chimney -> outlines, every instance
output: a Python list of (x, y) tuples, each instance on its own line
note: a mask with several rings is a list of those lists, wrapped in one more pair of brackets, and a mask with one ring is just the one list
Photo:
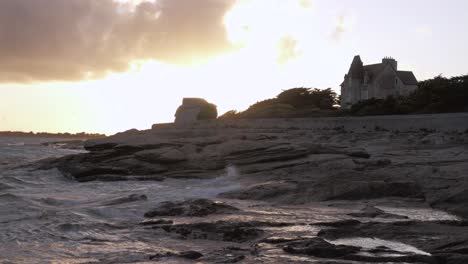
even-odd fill
[(385, 57), (382, 59), (382, 63), (385, 64), (389, 64), (396, 70), (398, 70), (398, 63), (394, 58), (390, 57)]

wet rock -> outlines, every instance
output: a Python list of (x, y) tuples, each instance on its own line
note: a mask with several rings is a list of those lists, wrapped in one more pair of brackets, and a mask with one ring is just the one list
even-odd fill
[(169, 201), (160, 203), (156, 208), (145, 213), (144, 217), (167, 216), (181, 216), (200, 217), (215, 214), (231, 213), (240, 210), (222, 202), (213, 201), (205, 199), (196, 199), (194, 200), (190, 200), (175, 202), (171, 202)]
[(113, 148), (119, 144), (111, 142), (107, 143), (108, 142), (101, 143), (101, 141), (99, 140), (87, 140), (89, 141), (85, 141), (85, 142), (83, 145), (84, 148), (89, 151), (97, 151), (108, 150)]
[(157, 149), (145, 150), (138, 152), (134, 154), (137, 159), (144, 161), (155, 163), (168, 164), (181, 162), (187, 160), (185, 154), (181, 151), (175, 148), (164, 148), (160, 149)]
[(303, 238), (282, 237), (276, 236), (272, 236), (274, 237), (269, 237), (262, 240), (259, 242), (270, 244), (282, 244), (295, 241), (302, 240)]
[(301, 254), (323, 258), (341, 258), (347, 255), (353, 254), (359, 252), (361, 248), (359, 247), (348, 246), (340, 245), (335, 245), (328, 242), (320, 238), (313, 238), (300, 241), (296, 241), (288, 243), (283, 249), (286, 252), (292, 254)]
[(446, 208), (455, 213), (465, 218), (468, 218), (468, 206), (466, 206), (468, 203), (468, 186), (462, 186), (464, 187), (459, 187), (457, 191), (454, 190), (452, 193), (443, 198), (438, 200), (438, 201), (432, 203), (432, 207), (433, 206), (440, 208)]
[(444, 253), (446, 254), (435, 254), (435, 257), (438, 261), (438, 263), (449, 264), (464, 264), (468, 263), (468, 254), (448, 254)]
[(347, 154), (351, 157), (361, 158), (368, 159), (372, 156), (368, 153), (369, 152), (364, 151), (354, 151)]
[(195, 251), (184, 251), (180, 252), (168, 252), (155, 254), (149, 257), (150, 260), (161, 260), (161, 259), (174, 257), (178, 258), (182, 258), (191, 260), (195, 260), (199, 259), (204, 256), (203, 255), (202, 253)]
[(146, 195), (132, 194), (131, 195), (123, 197), (121, 197), (109, 200), (105, 202), (103, 202), (103, 205), (108, 206), (121, 204), (134, 202), (139, 201), (145, 201), (147, 200), (147, 196)]
[(367, 205), (367, 206), (363, 208), (360, 212), (352, 213), (348, 214), (349, 216), (361, 218), (384, 218), (403, 219), (409, 219), (407, 218), (409, 217), (400, 215), (388, 213), (383, 210), (380, 209), (373, 206)]
[(296, 145), (288, 144), (277, 144), (279, 145), (271, 146), (266, 148), (263, 146), (260, 148), (248, 150), (233, 152), (226, 156), (225, 158), (230, 164), (237, 165), (244, 165), (261, 163), (281, 161), (286, 161), (295, 159), (307, 156), (310, 153), (308, 149)]
[(200, 252), (194, 251), (183, 251), (185, 252), (180, 252), (177, 256), (182, 258), (194, 260), (198, 259), (204, 256)]
[(384, 263), (388, 262), (395, 263), (399, 262), (412, 263), (426, 263), (435, 264), (437, 263), (436, 259), (431, 256), (418, 254), (395, 251), (385, 247), (381, 247), (373, 249), (364, 249), (360, 247), (345, 245), (334, 244), (326, 241), (320, 238), (313, 238), (300, 241), (289, 242), (283, 249), (286, 252), (292, 254), (299, 254), (312, 256), (321, 258), (338, 259), (357, 261), (368, 263)]
[(375, 160), (353, 160), (354, 163), (360, 165), (368, 167), (383, 167), (388, 166), (392, 164), (392, 161), (388, 159), (379, 159)]
[[(401, 222), (389, 222), (391, 223), (377, 222), (363, 223), (354, 226), (338, 227), (326, 229), (322, 229), (317, 235), (328, 240), (333, 240), (343, 238), (376, 238), (393, 241), (401, 242), (415, 247), (431, 254), (437, 257), (431, 257), (424, 255), (420, 255), (410, 252), (406, 252), (403, 257), (396, 259), (386, 259), (387, 262), (392, 262), (402, 261), (407, 262), (436, 263), (437, 259), (440, 263), (457, 263), (460, 256), (468, 254), (468, 240), (466, 234), (466, 227), (462, 225), (457, 225), (452, 222), (437, 221), (433, 222), (407, 221)], [(360, 255), (348, 259), (362, 261), (371, 261)], [(442, 259), (453, 259), (453, 262), (448, 262), (440, 261)]]
[(411, 182), (399, 182), (377, 181), (349, 181), (347, 182), (341, 182), (333, 185), (329, 185), (330, 193), (328, 200), (348, 200), (371, 199), (386, 197), (397, 197), (420, 198), (425, 198), (421, 188), (418, 184)]
[(185, 224), (162, 226), (162, 229), (169, 233), (174, 233), (179, 235), (185, 239), (200, 239), (235, 242), (242, 243), (259, 238), (264, 232), (254, 224), (247, 222), (221, 221), (216, 222), (208, 222)]
[(351, 219), (344, 219), (346, 220), (341, 220), (333, 222), (325, 222), (313, 223), (312, 225), (322, 226), (333, 227), (348, 227), (355, 226), (361, 224), (361, 222), (357, 220)]
[(173, 223), (173, 221), (172, 220), (160, 219), (149, 219), (151, 220), (146, 220), (140, 223), (141, 225), (146, 226), (153, 226), (168, 225), (172, 225)]
[(275, 181), (273, 182), (269, 182), (257, 184), (248, 187), (243, 189), (239, 190), (232, 191), (221, 194), (222, 197), (239, 199), (246, 200), (267, 200), (270, 198), (278, 198), (285, 195), (297, 192), (298, 190), (298, 183), (291, 181)]
[(251, 255), (252, 251), (248, 249), (233, 247), (227, 247), (220, 250), (213, 251), (207, 254), (201, 259), (199, 260), (201, 261), (209, 263), (237, 263), (243, 261), (246, 257), (247, 255)]

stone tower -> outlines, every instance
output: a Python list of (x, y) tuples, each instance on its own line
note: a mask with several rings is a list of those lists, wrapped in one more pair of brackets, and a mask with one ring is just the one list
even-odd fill
[(360, 99), (361, 97), (361, 89), (360, 89), (364, 79), (364, 65), (359, 55), (355, 56), (352, 62), (351, 66), (347, 75), (348, 83), (347, 96), (349, 100), (356, 101)]

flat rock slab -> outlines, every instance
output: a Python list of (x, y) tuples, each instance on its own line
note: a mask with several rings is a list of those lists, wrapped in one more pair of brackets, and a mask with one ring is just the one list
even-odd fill
[(193, 199), (191, 200), (173, 202), (169, 201), (158, 204), (155, 209), (153, 209), (145, 213), (144, 217), (169, 216), (177, 216), (200, 217), (207, 216), (213, 214), (217, 214), (230, 213), (235, 212), (240, 210), (222, 202), (207, 200), (209, 199)]

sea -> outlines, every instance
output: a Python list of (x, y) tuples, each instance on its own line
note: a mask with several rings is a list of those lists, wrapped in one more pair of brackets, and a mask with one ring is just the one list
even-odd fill
[[(230, 168), (217, 179), (200, 181), (194, 180), (170, 180), (162, 182), (141, 181), (115, 182), (101, 182), (79, 183), (65, 177), (57, 170), (37, 170), (30, 166), (39, 160), (84, 152), (84, 150), (66, 149), (52, 145), (46, 146), (41, 143), (59, 141), (64, 139), (38, 138), (16, 138), (0, 137), (0, 263), (100, 263), (105, 259), (112, 263), (130, 263), (143, 261), (149, 255), (165, 244), (163, 239), (153, 237), (137, 223), (142, 222), (144, 213), (161, 201), (203, 197), (209, 198), (226, 191), (236, 188), (237, 184), (231, 181), (236, 172)], [(174, 246), (174, 242), (167, 242), (168, 245)], [(115, 262), (111, 259), (120, 259)]]
[[(39, 160), (86, 152), (82, 149), (65, 149), (62, 144), (42, 144), (48, 142), (56, 142), (64, 139), (38, 138), (16, 138), (0, 137), (0, 264), (85, 263), (156, 263), (148, 260), (150, 255), (160, 252), (191, 250), (207, 251), (207, 249), (219, 247), (219, 242), (204, 240), (183, 240), (155, 232), (142, 225), (144, 213), (153, 208), (160, 202), (182, 200), (192, 198), (204, 198), (217, 199), (218, 194), (241, 188), (238, 169), (234, 167), (229, 167), (215, 179), (194, 180), (188, 179), (181, 180), (169, 179), (162, 182), (148, 181), (96, 182), (79, 183), (62, 175), (57, 169), (39, 171), (35, 165)], [(274, 205), (260, 202), (230, 200), (231, 204), (243, 210), (243, 215), (229, 215), (230, 219), (245, 220), (315, 222), (340, 220), (345, 214), (350, 212), (349, 208), (318, 205), (310, 205), (299, 207)], [(441, 220), (453, 218), (444, 212), (413, 208), (390, 208), (386, 211), (405, 215), (416, 220)], [(282, 250), (269, 250), (252, 263), (277, 263), (278, 258), (290, 257), (282, 263), (296, 262), (293, 256), (286, 256)], [(315, 227), (300, 225), (273, 231), (283, 235), (308, 235), (318, 232)], [(358, 243), (376, 246), (393, 245), (387, 241), (380, 241), (370, 238), (346, 241), (353, 244)], [(395, 249), (403, 247), (406, 251), (414, 250), (409, 246), (396, 243)], [(175, 260), (167, 259), (159, 263), (184, 263), (179, 259)], [(198, 221), (208, 221), (225, 220), (225, 218), (212, 219), (208, 217)], [(317, 263), (309, 259), (301, 259), (299, 263)], [(192, 220), (178, 219), (182, 222)]]

